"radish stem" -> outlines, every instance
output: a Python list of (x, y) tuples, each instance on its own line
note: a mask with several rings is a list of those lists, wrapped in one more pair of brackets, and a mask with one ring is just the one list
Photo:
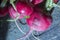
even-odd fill
[(3, 0), (1, 4), (1, 7), (5, 7), (5, 6), (7, 2), (7, 0)]
[(17, 40), (25, 39), (28, 38), (28, 37), (33, 31), (31, 28), (25, 35), (18, 39)]
[(24, 34), (26, 33), (22, 31), (22, 30), (17, 23), (16, 20), (18, 20), (19, 17), (17, 15), (16, 19), (10, 20), (0, 20), (0, 21), (4, 21), (15, 22), (16, 25), (19, 30), (20, 31)]
[(19, 30), (20, 31), (24, 34), (26, 34), (26, 33), (22, 31), (22, 30), (19, 26), (17, 22), (15, 20), (15, 23), (17, 27)]

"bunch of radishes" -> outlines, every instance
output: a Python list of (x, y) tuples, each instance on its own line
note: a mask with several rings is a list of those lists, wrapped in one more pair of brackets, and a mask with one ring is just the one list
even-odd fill
[[(16, 25), (18, 26), (18, 25), (17, 23), (16, 20), (18, 20), (18, 19), (23, 19), (24, 18), (26, 19), (26, 22), (28, 25), (30, 29), (29, 32), (25, 35), (25, 37), (23, 36), (24, 38), (27, 37), (28, 35), (31, 34), (34, 29), (35, 31), (44, 31), (47, 30), (52, 22), (52, 19), (51, 16), (45, 15), (46, 13), (49, 13), (45, 11), (45, 3), (48, 3), (48, 1), (47, 0), (1, 0), (1, 3), (0, 4), (2, 5), (0, 6), (0, 17), (3, 17), (6, 16), (8, 13), (11, 18), (13, 19), (13, 21), (15, 21)], [(58, 0), (53, 0), (53, 3), (52, 0), (48, 0), (51, 1), (52, 3), (54, 4), (58, 2)], [(4, 2), (4, 1), (6, 1)], [(46, 2), (44, 3), (44, 2)], [(4, 4), (4, 3), (6, 3)], [(47, 2), (46, 1), (47, 1)], [(3, 6), (4, 5), (4, 6)], [(49, 5), (48, 6), (49, 6)], [(2, 6), (3, 6), (3, 7)], [(51, 7), (51, 6), (50, 6)], [(48, 10), (47, 10), (48, 11)], [(12, 20), (11, 20), (12, 21)], [(19, 27), (18, 28), (19, 28)], [(21, 29), (20, 30), (21, 30)]]
[[(3, 17), (6, 16), (7, 13), (7, 14), (10, 6), (6, 4), (9, 4), (9, 3), (12, 4), (10, 3), (10, 0), (2, 0), (0, 1), (0, 17)], [(16, 1), (15, 6), (17, 6), (16, 3), (19, 4), (17, 1), (18, 1), (22, 2), (22, 4), (26, 5), (28, 7), (30, 5), (30, 8), (32, 6), (32, 7), (36, 5), (40, 4), (40, 3), (43, 4), (43, 2), (48, 0), (15, 0)], [(58, 0), (53, 0), (54, 3), (57, 3), (58, 2)], [(13, 9), (15, 9), (12, 7)], [(13, 0), (12, 1), (14, 2)], [(1, 6), (1, 5), (3, 5)], [(7, 2), (6, 1), (7, 1)], [(9, 2), (9, 3), (8, 2)], [(4, 5), (5, 4), (5, 5)], [(28, 6), (27, 5), (28, 5)], [(18, 8), (17, 8), (18, 9)], [(38, 8), (39, 9), (39, 8)], [(43, 8), (42, 8), (43, 9)], [(33, 10), (33, 9), (32, 9)], [(42, 11), (42, 10), (41, 11)]]

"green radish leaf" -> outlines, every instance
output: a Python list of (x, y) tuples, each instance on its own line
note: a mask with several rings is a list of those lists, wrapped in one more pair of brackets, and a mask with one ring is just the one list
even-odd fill
[(1, 4), (1, 7), (5, 7), (5, 6), (7, 2), (7, 0), (3, 0)]
[(15, 0), (10, 0), (10, 3), (14, 3)]
[(15, 0), (10, 0), (10, 4), (12, 5), (15, 10), (16, 11), (17, 11), (15, 6), (14, 3)]
[(54, 7), (53, 4), (54, 3), (53, 0), (47, 0), (46, 3), (46, 9), (49, 11)]

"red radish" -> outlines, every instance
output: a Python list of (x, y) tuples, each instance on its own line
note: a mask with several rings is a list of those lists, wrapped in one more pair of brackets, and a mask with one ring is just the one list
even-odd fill
[(31, 7), (25, 3), (19, 2), (17, 2), (16, 5), (17, 10), (20, 14), (20, 16), (26, 17), (24, 16), (29, 16), (33, 11), (32, 7)]
[[(20, 19), (26, 17), (24, 16), (29, 16), (33, 11), (33, 9), (29, 6), (26, 4), (19, 2), (16, 3), (16, 8), (18, 12), (20, 15)], [(16, 12), (17, 13), (12, 6), (10, 8), (9, 6), (9, 11), (10, 15), (12, 18), (16, 18), (16, 14), (17, 16)]]
[(0, 17), (3, 17), (7, 15), (8, 11), (8, 7), (3, 7), (5, 8), (0, 8)]
[(27, 38), (34, 30), (37, 31), (41, 31), (39, 32), (47, 30), (49, 27), (52, 21), (52, 19), (51, 18), (41, 14), (42, 13), (35, 12), (30, 16), (31, 17), (27, 19), (27, 23), (30, 29), (26, 34), (27, 35), (25, 35), (19, 39)]
[[(9, 13), (11, 18), (13, 18), (13, 19), (17, 17), (17, 13), (11, 5), (9, 8)], [(19, 19), (22, 19), (23, 17), (24, 16), (19, 16)], [(19, 12), (18, 14), (20, 14)]]
[(24, 2), (29, 2), (35, 4), (35, 5), (43, 2), (43, 0), (18, 0)]
[(14, 10), (14, 9), (11, 5), (9, 8), (9, 12), (10, 16), (12, 19), (16, 19), (16, 20), (11, 20), (14, 21), (16, 25), (20, 32), (21, 31), (24, 35), (24, 33), (20, 27), (19, 26), (17, 22), (16, 21), (18, 19), (21, 19), (23, 17), (17, 14), (21, 14)]
[(32, 30), (40, 31), (44, 31), (48, 29), (50, 24), (51, 24), (51, 18), (50, 20), (47, 16), (39, 14), (36, 12), (35, 13), (34, 12), (28, 20), (27, 18), (27, 22), (29, 26)]
[(34, 5), (35, 3), (35, 5), (43, 2), (43, 0), (30, 0)]
[(57, 4), (58, 0), (53, 0), (55, 4), (56, 2)]
[(42, 12), (45, 13), (43, 12), (44, 8), (45, 7), (40, 7), (36, 6), (34, 7), (34, 11), (41, 12)]
[(12, 6), (10, 6), (9, 9), (9, 13), (11, 18), (16, 18), (16, 14), (17, 16), (16, 12)]

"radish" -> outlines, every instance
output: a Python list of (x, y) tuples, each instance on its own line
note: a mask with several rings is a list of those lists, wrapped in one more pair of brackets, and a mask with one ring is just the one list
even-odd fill
[[(46, 15), (42, 15), (42, 14), (37, 12), (33, 12), (31, 16), (29, 16), (31, 17), (26, 20), (28, 25), (30, 29), (26, 34), (27, 35), (25, 35), (19, 39), (27, 38), (34, 30), (39, 32), (43, 31), (42, 32), (47, 30), (50, 26), (52, 22), (52, 21), (51, 17), (47, 17)], [(37, 39), (39, 38), (34, 37)]]
[(32, 4), (36, 5), (43, 2), (45, 0), (19, 0), (19, 1), (27, 3), (31, 5)]
[(43, 2), (43, 0), (31, 0), (34, 5), (35, 3), (35, 5)]
[(21, 2), (17, 2), (16, 4), (16, 8), (17, 10), (20, 14), (20, 16), (25, 17), (26, 16), (30, 16), (31, 15), (33, 11), (32, 7), (31, 7), (25, 3)]
[(16, 19), (17, 13), (11, 5), (9, 8), (9, 13), (10, 17), (14, 19), (15, 17)]
[(27, 22), (30, 28), (32, 28), (32, 30), (40, 31), (44, 31), (48, 29), (46, 28), (49, 28), (49, 26), (51, 23), (51, 18), (50, 20), (47, 16), (39, 14), (40, 13), (35, 12), (35, 14), (34, 12), (28, 20), (27, 18)]
[(8, 11), (8, 7), (3, 7), (5, 8), (0, 8), (0, 17), (3, 17), (7, 15)]
[(15, 11), (13, 7), (11, 5), (9, 8), (9, 14), (12, 19), (6, 21), (15, 22), (16, 26), (19, 30), (20, 31), (24, 34), (25, 34), (20, 27), (17, 22), (17, 20), (22, 18), (19, 14), (18, 16), (19, 13)]
[(57, 3), (59, 1), (57, 0), (53, 0), (54, 3)]
[[(21, 29), (17, 23), (16, 21), (19, 19), (26, 18), (24, 17), (28, 17), (32, 14), (33, 10), (31, 6), (30, 8), (30, 6), (26, 4), (21, 2), (17, 2), (15, 5), (15, 6), (17, 10), (17, 12), (11, 5), (9, 8), (9, 13), (11, 18), (15, 20), (11, 20), (12, 21), (14, 21), (18, 29), (24, 34), (25, 34)], [(9, 20), (9, 21), (10, 21), (10, 20)]]
[(31, 15), (33, 11), (32, 7), (28, 6), (28, 5), (21, 2), (17, 2), (16, 4), (17, 13), (15, 10), (14, 9), (11, 5), (11, 7), (9, 7), (9, 11), (11, 18), (16, 18), (16, 16), (18, 11), (19, 14), (20, 16), (19, 15), (19, 19), (21, 19), (27, 16), (30, 16)]

